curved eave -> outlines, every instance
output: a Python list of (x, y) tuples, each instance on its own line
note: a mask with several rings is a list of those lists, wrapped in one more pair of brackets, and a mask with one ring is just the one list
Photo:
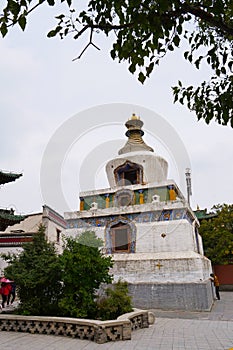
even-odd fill
[(4, 213), (0, 212), (0, 230), (3, 231), (9, 226), (11, 226), (18, 223), (22, 221), (26, 218), (26, 216), (16, 215), (8, 213)]
[(198, 211), (194, 211), (195, 214), (198, 219), (198, 220), (202, 221), (200, 220), (208, 220), (214, 218), (218, 216), (216, 213), (207, 213), (204, 211), (200, 211), (196, 210)]
[(0, 185), (11, 182), (15, 181), (17, 179), (22, 176), (22, 173), (18, 174), (9, 172), (6, 172), (0, 171)]

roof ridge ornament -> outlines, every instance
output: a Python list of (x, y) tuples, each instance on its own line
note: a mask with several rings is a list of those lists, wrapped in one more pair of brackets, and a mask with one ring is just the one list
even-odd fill
[(119, 155), (121, 154), (138, 151), (147, 151), (154, 152), (153, 148), (152, 148), (146, 144), (142, 138), (143, 134), (144, 136), (144, 130), (143, 132), (142, 127), (144, 123), (141, 121), (139, 116), (137, 116), (133, 113), (131, 117), (125, 124), (128, 130), (127, 130), (125, 135), (129, 138), (128, 139), (124, 147), (120, 149), (118, 153)]

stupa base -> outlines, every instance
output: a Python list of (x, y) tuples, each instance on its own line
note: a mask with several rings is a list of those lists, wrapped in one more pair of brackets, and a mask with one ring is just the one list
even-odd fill
[(214, 297), (211, 282), (208, 280), (195, 283), (139, 283), (133, 284), (129, 283), (128, 287), (129, 289), (129, 293), (132, 297), (133, 306), (137, 308), (148, 309), (178, 310), (201, 311), (210, 311), (212, 306)]

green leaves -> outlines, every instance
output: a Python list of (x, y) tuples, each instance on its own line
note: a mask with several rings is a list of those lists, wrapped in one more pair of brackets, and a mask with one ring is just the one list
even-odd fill
[(61, 268), (63, 272), (62, 277), (64, 285), (62, 297), (59, 303), (65, 316), (78, 317), (93, 317), (96, 311), (95, 294), (101, 283), (111, 283), (112, 278), (108, 271), (113, 264), (110, 257), (103, 256), (99, 248), (104, 243), (95, 236), (94, 232), (87, 231), (80, 235), (78, 239), (68, 238), (66, 241), (64, 251), (61, 257)]
[(55, 2), (54, 0), (47, 0), (47, 1), (49, 5), (50, 6), (54, 6)]
[(175, 35), (173, 39), (173, 41), (174, 45), (178, 47), (180, 43), (180, 39), (181, 40), (179, 36), (177, 35)]
[[(190, 51), (186, 51), (184, 54), (185, 59), (193, 63), (198, 70), (201, 63), (205, 61), (210, 66), (214, 73), (210, 80), (202, 82), (196, 89), (193, 87), (186, 88), (180, 85), (177, 87), (173, 87), (174, 102), (178, 101), (182, 104), (185, 100), (188, 108), (196, 113), (198, 120), (204, 119), (208, 125), (212, 119), (223, 125), (231, 125), (233, 128), (233, 101), (232, 96), (233, 88), (232, 63), (232, 56), (233, 50), (232, 41), (228, 42), (218, 35), (211, 29), (204, 26), (202, 32), (202, 28), (194, 35), (187, 36), (190, 46)], [(198, 56), (197, 57), (197, 52), (201, 47), (207, 51)], [(197, 58), (193, 57), (196, 53)]]
[(44, 226), (40, 226), (37, 234), (35, 234), (32, 243), (28, 243), (23, 246), (24, 250), (18, 255), (6, 257), (6, 261), (11, 262), (5, 270), (5, 274), (16, 282), (18, 295), (21, 302), (19, 312), (24, 314), (33, 315), (57, 315), (58, 301), (61, 291), (61, 279), (59, 259), (53, 244), (47, 242), (45, 236), (45, 230)]
[(199, 230), (203, 240), (204, 252), (207, 257), (211, 260), (213, 264), (233, 264), (233, 205), (222, 204), (224, 205), (218, 205), (213, 207), (212, 211), (217, 215), (211, 219), (207, 220), (203, 220), (201, 223), (200, 230)]
[(233, 92), (233, 75), (229, 75), (228, 77), (224, 77), (220, 79), (215, 76), (208, 82), (203, 82), (199, 87), (195, 88), (193, 86), (183, 87), (181, 81), (178, 82), (178, 86), (172, 87), (174, 99), (174, 103), (178, 101), (182, 104), (187, 103), (188, 108), (196, 113), (198, 120), (203, 119), (208, 125), (213, 119), (220, 124), (225, 125), (229, 125), (233, 128), (233, 98), (232, 100)]
[(27, 20), (26, 22), (26, 17), (22, 15), (21, 15), (18, 20), (18, 22), (22, 30), (24, 30), (26, 26)]
[[(27, 22), (27, 18), (31, 12), (32, 12), (40, 6), (46, 2), (49, 6), (55, 6), (56, 3), (55, 0), (39, 0), (36, 4), (31, 0), (6, 0), (6, 6), (2, 9), (2, 13), (0, 13), (0, 31), (3, 37), (6, 35), (10, 27), (14, 27), (17, 23), (24, 32)], [(61, 0), (61, 2), (66, 2), (69, 8), (71, 5), (73, 0)]]
[[(176, 0), (172, 1), (164, 0), (129, 0), (89, 0), (87, 7), (82, 8), (79, 13), (70, 8), (73, 0), (61, 0), (62, 3), (66, 3), (69, 9), (68, 15), (64, 14), (56, 16), (57, 24), (47, 35), (50, 39), (58, 35), (62, 39), (71, 34), (74, 40), (79, 39), (85, 33), (89, 33), (89, 41), (78, 57), (80, 58), (90, 45), (97, 47), (94, 43), (95, 37), (99, 31), (108, 36), (111, 30), (115, 35), (110, 53), (112, 59), (116, 59), (120, 62), (126, 61), (130, 72), (137, 75), (139, 82), (143, 84), (151, 75), (155, 67), (165, 55), (183, 47), (180, 42), (185, 39), (188, 48), (184, 53), (184, 58), (197, 69), (201, 69), (204, 64), (210, 68), (212, 76), (208, 81), (202, 83), (197, 87), (188, 90), (184, 87), (174, 90), (174, 102), (186, 103), (189, 109), (195, 111), (198, 119), (203, 119), (208, 123), (213, 119), (223, 125), (232, 124), (232, 80), (233, 58), (233, 14), (232, 1), (228, 0), (224, 1), (218, 0), (213, 1), (207, 0), (200, 2)], [(6, 5), (0, 16), (0, 31), (3, 38), (7, 33), (10, 27), (18, 24), (23, 31), (26, 27), (28, 15), (39, 6), (46, 3), (50, 6), (55, 6), (57, 2), (53, 0), (41, 0), (34, 6), (31, 0), (6, 0)]]
[(84, 317), (95, 318), (96, 314), (96, 292), (99, 288), (101, 283), (112, 283), (112, 277), (108, 271), (113, 265), (111, 257), (104, 256), (99, 249), (103, 242), (95, 236), (94, 232), (85, 232), (77, 239), (67, 238), (63, 253), (59, 257), (57, 254), (53, 244), (47, 242), (44, 234), (45, 228), (40, 226), (38, 232), (34, 237), (32, 243), (28, 243), (23, 246), (23, 251), (18, 255), (5, 255), (4, 259), (10, 263), (5, 270), (6, 276), (16, 281), (19, 298), (21, 302), (19, 312), (28, 315), (68, 316), (75, 317)]
[(98, 315), (98, 319), (105, 320), (117, 319), (121, 315), (132, 311), (132, 305), (131, 298), (128, 294), (128, 286), (127, 282), (124, 282), (118, 279), (118, 282), (114, 284), (110, 287), (105, 290), (105, 296), (98, 298), (97, 302), (98, 312), (97, 310)]
[(62, 27), (61, 26), (57, 26), (55, 29), (50, 31), (47, 35), (48, 39), (49, 38), (56, 36), (62, 29)]
[(12, 0), (8, 0), (6, 6), (2, 11), (0, 15), (0, 30), (3, 37), (7, 34), (8, 30), (8, 28), (15, 25), (15, 24), (19, 24), (19, 25), (23, 31), (24, 30), (26, 25), (26, 19), (28, 6), (31, 2), (28, 0), (23, 0), (20, 2)]
[(2, 23), (0, 27), (0, 32), (1, 30), (2, 37), (5, 37), (6, 33), (7, 35), (8, 30), (6, 24), (7, 23)]
[(146, 78), (146, 77), (141, 71), (138, 76), (138, 80), (143, 84)]

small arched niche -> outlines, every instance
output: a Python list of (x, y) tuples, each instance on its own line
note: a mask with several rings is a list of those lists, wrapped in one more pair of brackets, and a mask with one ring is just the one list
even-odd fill
[(141, 165), (128, 161), (127, 161), (122, 165), (121, 165), (117, 168), (114, 171), (115, 180), (118, 186), (125, 186), (137, 184), (141, 184), (143, 179), (143, 168)]
[(121, 206), (126, 206), (133, 205), (134, 201), (134, 193), (132, 190), (128, 189), (120, 189), (115, 193), (114, 200), (114, 206), (120, 207)]

